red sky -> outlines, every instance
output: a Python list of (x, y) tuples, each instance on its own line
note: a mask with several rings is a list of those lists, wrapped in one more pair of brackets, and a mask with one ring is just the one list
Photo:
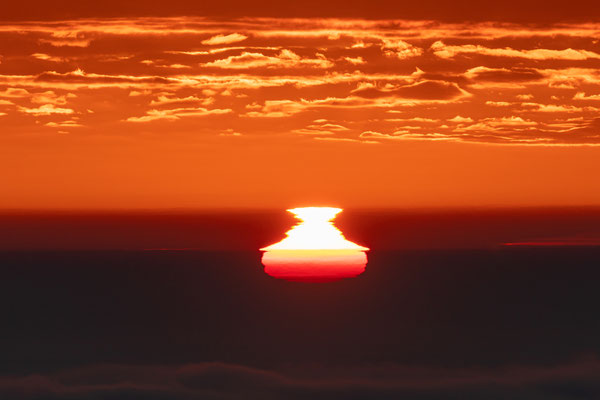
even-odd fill
[(472, 2), (445, 3), (428, 1), (408, 5), (374, 2), (323, 3), (305, 2), (290, 6), (279, 3), (223, 3), (199, 6), (190, 2), (144, 3), (133, 1), (124, 5), (63, 2), (63, 7), (28, 1), (8, 7), (0, 24), (0, 208), (61, 208), (284, 207), (315, 204), (361, 207), (396, 207), (600, 205), (600, 188), (596, 175), (600, 168), (600, 23), (595, 9), (575, 1), (561, 8), (529, 2), (492, 3), (483, 8)]

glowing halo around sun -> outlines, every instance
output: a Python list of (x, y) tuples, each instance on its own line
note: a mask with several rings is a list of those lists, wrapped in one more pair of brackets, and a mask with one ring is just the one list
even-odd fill
[(337, 215), (343, 209), (330, 207), (305, 207), (301, 208), (288, 209), (300, 222), (287, 232), (285, 238), (279, 242), (260, 249), (263, 253), (262, 262), (265, 267), (265, 272), (272, 277), (294, 281), (319, 282), (332, 281), (357, 276), (364, 272), (367, 262), (366, 252), (370, 249), (347, 240), (339, 229), (334, 226), (333, 221)]

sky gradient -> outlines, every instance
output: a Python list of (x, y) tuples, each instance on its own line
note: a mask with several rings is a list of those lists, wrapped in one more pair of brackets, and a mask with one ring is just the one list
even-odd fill
[[(288, 9), (276, 18), (277, 8), (263, 8), (263, 16), (226, 14), (208, 18), (198, 8), (186, 16), (165, 16), (179, 8), (157, 15), (152, 5), (135, 15), (124, 6), (109, 15), (93, 8), (71, 8), (68, 14), (23, 17), (13, 5), (0, 27), (0, 167), (4, 172), (0, 209), (80, 209), (286, 207), (320, 204), (371, 208), (426, 207), (600, 205), (600, 187), (594, 180), (600, 165), (600, 41), (600, 29), (576, 2), (571, 14), (545, 13), (536, 20), (524, 8), (522, 21), (491, 13), (451, 14), (429, 20), (408, 9), (405, 19), (383, 19), (385, 8), (369, 8), (382, 14), (357, 17), (361, 10), (350, 8), (344, 18), (311, 18), (307, 12)], [(219, 14), (217, 8), (204, 13)]]
[(2, 4), (0, 14), (0, 399), (47, 400), (335, 399), (600, 400), (600, 290), (600, 22), (600, 6), (589, 0), (454, 0), (320, 0), (290, 1), (28, 0)]

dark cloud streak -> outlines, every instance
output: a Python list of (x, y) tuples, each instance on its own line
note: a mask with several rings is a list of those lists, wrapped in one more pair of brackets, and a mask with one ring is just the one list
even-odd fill
[(0, 393), (14, 400), (93, 399), (128, 399), (133, 398), (182, 400), (187, 399), (312, 399), (316, 398), (339, 399), (345, 398), (362, 399), (376, 398), (381, 399), (409, 398), (421, 399), (459, 398), (468, 400), (502, 398), (536, 400), (549, 399), (564, 400), (576, 398), (590, 399), (600, 395), (600, 365), (595, 359), (550, 367), (516, 366), (495, 370), (471, 370), (465, 369), (447, 370), (389, 365), (329, 370), (316, 365), (311, 372), (275, 371), (221, 363), (203, 363), (178, 366), (139, 366), (107, 365), (89, 366), (48, 375), (32, 375), (21, 377), (0, 377)]

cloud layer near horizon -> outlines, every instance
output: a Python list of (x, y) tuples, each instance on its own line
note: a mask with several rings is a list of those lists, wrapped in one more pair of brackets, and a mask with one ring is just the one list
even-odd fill
[(132, 135), (170, 131), (212, 138), (263, 138), (287, 136), (292, 140), (338, 141), (369, 144), (396, 143), (404, 141), (438, 141), (547, 146), (600, 145), (600, 48), (598, 24), (557, 24), (538, 28), (502, 23), (446, 24), (429, 21), (397, 21), (278, 19), (245, 18), (226, 21), (177, 17), (18, 23), (0, 25), (0, 121), (5, 135), (40, 134), (69, 134), (123, 132)]
[(391, 399), (403, 398), (420, 399), (460, 398), (471, 399), (511, 398), (517, 400), (596, 398), (600, 393), (600, 368), (597, 361), (590, 360), (551, 367), (538, 366), (505, 368), (494, 370), (460, 369), (451, 370), (387, 365), (383, 366), (325, 368), (314, 365), (307, 369), (295, 367), (285, 371), (276, 371), (222, 363), (207, 363), (167, 366), (131, 366), (110, 364), (84, 367), (55, 373), (22, 376), (0, 377), (0, 395), (16, 400), (35, 399), (41, 400), (60, 399), (114, 399), (133, 398), (178, 400), (183, 399), (312, 399), (316, 398)]

